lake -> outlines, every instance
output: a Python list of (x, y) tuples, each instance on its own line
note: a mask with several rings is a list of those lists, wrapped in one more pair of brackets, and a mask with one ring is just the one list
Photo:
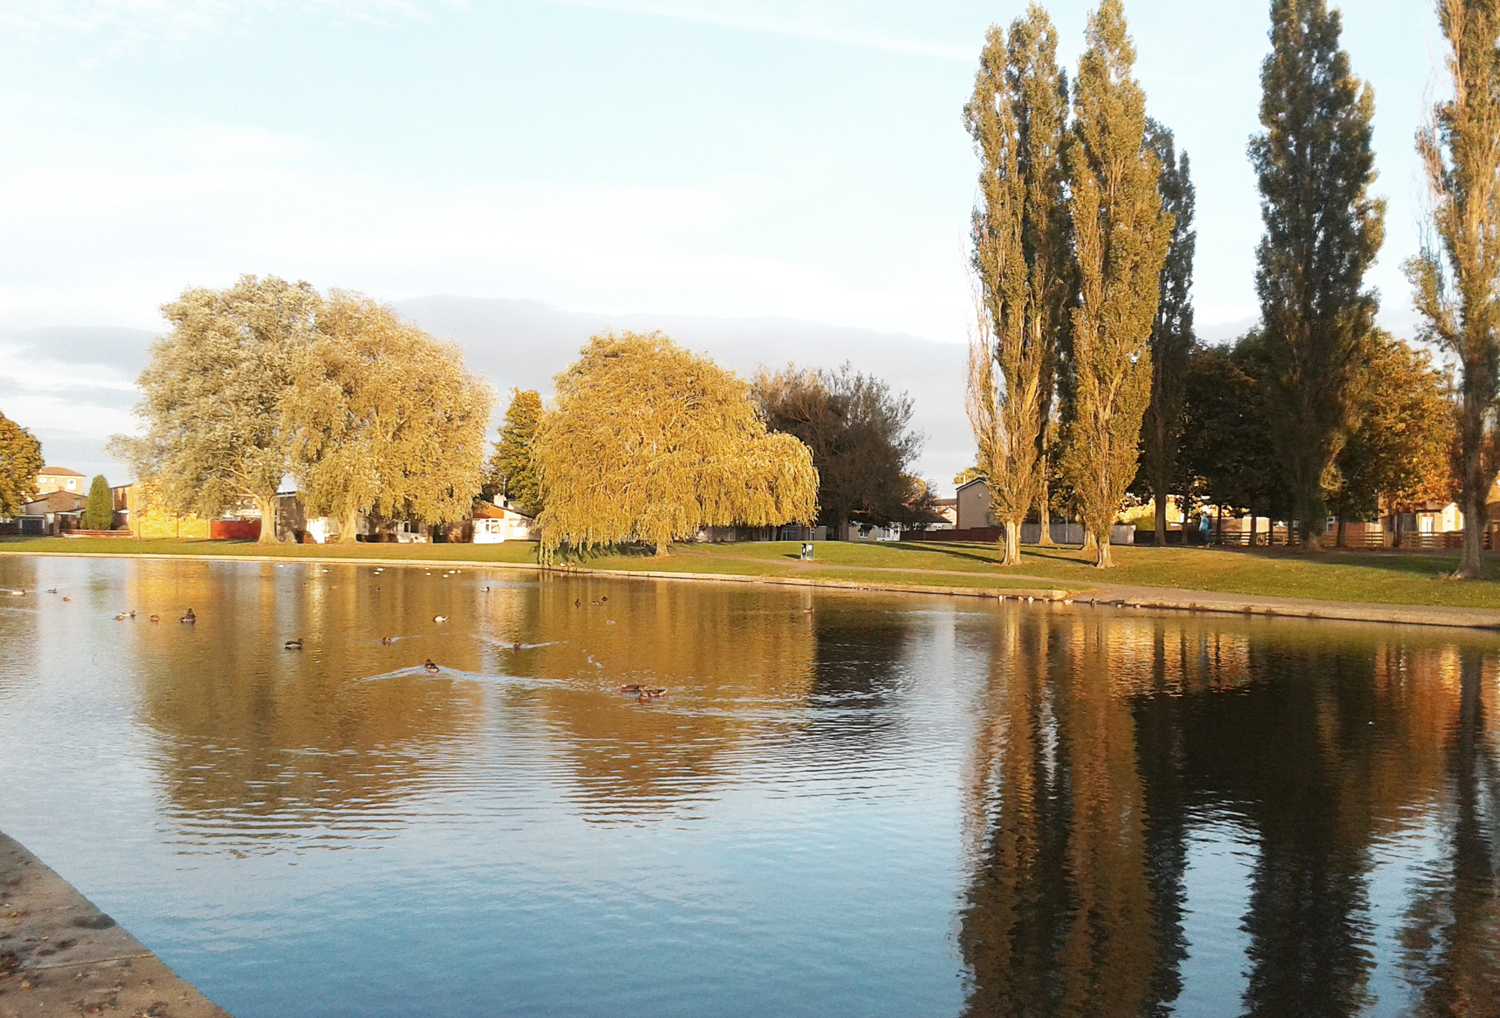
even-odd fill
[[(211, 561), (0, 557), (0, 829), (15, 836), (237, 1018), (364, 1015), (771, 1016), (1377, 1015), (1500, 1014), (1500, 638), (1486, 633), (680, 581), (619, 580), (488, 569)], [(667, 687), (645, 704), (620, 686)]]

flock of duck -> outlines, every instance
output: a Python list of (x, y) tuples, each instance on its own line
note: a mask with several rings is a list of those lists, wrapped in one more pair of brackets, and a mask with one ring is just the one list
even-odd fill
[[(639, 684), (628, 684), (619, 687), (622, 694), (636, 694), (638, 702), (644, 704), (663, 697), (666, 687), (646, 688)], [(303, 638), (285, 640), (283, 646), (286, 651), (302, 651), (304, 644)], [(199, 619), (192, 607), (188, 607), (178, 622), (185, 624), (195, 624)], [(441, 667), (428, 657), (422, 666), (426, 673), (435, 675), (441, 671)], [(126, 621), (137, 617), (137, 611), (129, 610), (114, 615), (115, 621)], [(590, 599), (589, 604), (596, 607), (604, 605), (609, 597), (605, 595), (597, 599)], [(448, 622), (450, 615), (433, 615), (432, 622), (437, 624)], [(23, 589), (5, 591), (14, 596), (25, 596), (27, 591)], [(379, 641), (384, 645), (392, 645), (396, 638), (385, 636)], [(516, 653), (524, 647), (520, 642), (513, 642), (509, 648)], [(150, 614), (148, 620), (154, 623), (160, 622), (159, 614)], [(442, 573), (445, 578), (462, 571), (455, 569)], [(582, 598), (576, 598), (573, 603), (575, 608), (582, 608)], [(58, 588), (49, 588), (45, 593), (58, 594)], [(384, 566), (373, 570), (376, 575), (384, 572)], [(485, 586), (482, 592), (491, 593), (491, 587)], [(72, 599), (64, 595), (61, 600), (66, 602)], [(331, 571), (325, 567), (322, 572), (327, 573)]]

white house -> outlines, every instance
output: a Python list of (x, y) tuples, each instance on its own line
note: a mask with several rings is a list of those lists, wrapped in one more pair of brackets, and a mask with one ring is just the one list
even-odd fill
[(536, 522), (533, 518), (514, 509), (498, 495), (495, 505), (482, 504), (476, 511), (473, 521), (473, 543), (503, 543), (507, 541), (531, 541), (539, 539), (539, 532)]

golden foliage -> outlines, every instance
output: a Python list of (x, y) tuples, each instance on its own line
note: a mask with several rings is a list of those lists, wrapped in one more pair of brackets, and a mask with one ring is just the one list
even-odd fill
[(632, 541), (648, 542), (663, 553), (671, 539), (691, 537), (703, 526), (810, 523), (815, 516), (818, 476), (806, 447), (791, 435), (768, 433), (745, 382), (706, 358), (680, 349), (661, 333), (628, 333), (594, 336), (578, 361), (556, 378), (555, 404), (544, 414), (536, 437), (535, 454), (545, 507), (540, 516), (543, 555), (550, 558), (562, 544), (583, 549)]

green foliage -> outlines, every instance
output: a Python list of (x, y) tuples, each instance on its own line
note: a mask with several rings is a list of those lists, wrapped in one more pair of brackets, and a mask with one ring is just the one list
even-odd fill
[(761, 369), (751, 387), (769, 429), (794, 436), (809, 449), (818, 478), (818, 522), (833, 529), (851, 522), (884, 525), (901, 520), (910, 492), (905, 470), (919, 452), (924, 436), (907, 429), (913, 412), (910, 398), (893, 394), (885, 381), (854, 371), (846, 364), (836, 371), (807, 371), (791, 365), (776, 374)]
[(85, 529), (96, 530), (109, 530), (113, 524), (113, 494), (107, 481), (103, 475), (97, 475), (93, 478), (82, 517), (82, 523)]
[(26, 429), (0, 413), (0, 517), (12, 517), (19, 514), (22, 506), (37, 495), (36, 476), (44, 465), (40, 442)]
[(1437, 5), (1443, 34), (1450, 48), (1446, 65), (1451, 77), (1453, 97), (1437, 104), (1427, 125), (1418, 133), (1417, 146), (1426, 170), (1436, 242), (1405, 266), (1414, 287), (1416, 308), (1425, 322), (1425, 338), (1440, 344), (1458, 360), (1458, 476), (1465, 537), (1458, 576), (1475, 577), (1482, 575), (1482, 530), (1487, 521), (1486, 502), (1498, 472), (1496, 401), (1500, 391), (1500, 221), (1500, 5), (1493, 0), (1443, 0)]
[(978, 448), (978, 465), (990, 480), (992, 512), (1005, 528), (1005, 562), (1019, 559), (1019, 525), (1044, 492), (1044, 457), (1060, 335), (1070, 290), (1070, 249), (1063, 162), (1068, 104), (1066, 81), (1056, 62), (1056, 33), (1045, 11), (1033, 3), (1025, 17), (1014, 20), (1008, 37), (998, 26), (990, 29), (964, 119), (979, 158), (981, 206), (974, 211), (971, 231), (978, 331), (971, 346), (966, 391), (968, 414)]
[(542, 488), (542, 555), (549, 560), (563, 544), (583, 550), (637, 540), (652, 544), (663, 554), (672, 539), (691, 537), (703, 526), (809, 524), (815, 515), (818, 478), (807, 448), (790, 435), (768, 433), (746, 382), (704, 357), (684, 351), (660, 333), (641, 335), (627, 333), (595, 336), (570, 368), (557, 376), (555, 404), (543, 416), (535, 437), (534, 458)]
[(1274, 448), (1271, 435), (1271, 405), (1265, 391), (1269, 365), (1262, 333), (1253, 330), (1231, 348), (1205, 346), (1190, 355), (1185, 379), (1186, 419), (1181, 450), (1183, 472), (1194, 479), (1197, 493), (1206, 500), (1267, 517), (1285, 517), (1288, 500), (1281, 462)]
[(291, 444), (291, 467), (311, 516), (328, 515), (341, 520), (340, 540), (353, 542), (359, 513), (386, 519), (415, 517), (435, 524), (467, 519), (482, 481), (484, 443), (493, 397), (490, 387), (464, 369), (462, 353), (455, 344), (439, 342), (386, 307), (357, 294), (334, 289), (323, 302), (312, 339), (295, 352), (294, 383), (284, 395), (279, 409)]
[(1384, 202), (1367, 194), (1375, 175), (1371, 139), (1374, 93), (1351, 73), (1348, 54), (1339, 49), (1340, 16), (1322, 0), (1272, 0), (1272, 52), (1263, 62), (1261, 118), (1265, 131), (1251, 140), (1249, 153), (1258, 176), (1265, 232), (1258, 248), (1257, 289), (1270, 368), (1266, 392), (1272, 403), (1273, 440), (1288, 475), (1303, 546), (1315, 547), (1326, 517), (1325, 488), (1351, 422), (1351, 387), (1361, 368), (1360, 357), (1378, 305), (1374, 292), (1362, 289), (1365, 270), (1374, 262), (1383, 238)]
[(498, 439), (488, 465), (487, 483), (495, 492), (510, 500), (525, 514), (535, 517), (543, 507), (540, 484), (533, 458), (535, 437), (543, 412), (541, 397), (536, 391), (512, 388), (510, 402), (502, 422)]
[(1164, 211), (1157, 187), (1160, 163), (1145, 141), (1145, 95), (1132, 75), (1134, 55), (1119, 0), (1104, 0), (1089, 19), (1086, 48), (1075, 84), (1074, 141), (1069, 151), (1073, 227), (1081, 287), (1079, 302), (1072, 315), (1072, 412), (1063, 466), (1079, 502), (1085, 526), (1096, 543), (1099, 567), (1112, 564), (1108, 535), (1125, 492), (1136, 473), (1141, 421), (1150, 397), (1151, 377), (1150, 337), (1159, 302), (1160, 276), (1171, 239), (1172, 215)]
[(1186, 421), (1186, 380), (1189, 358), (1195, 342), (1191, 293), (1196, 234), (1192, 227), (1196, 200), (1186, 152), (1176, 155), (1172, 131), (1148, 119), (1146, 140), (1162, 165), (1158, 183), (1163, 209), (1173, 217), (1171, 241), (1160, 277), (1160, 299), (1150, 338), (1152, 374), (1151, 397), (1143, 419), (1141, 435), (1141, 472), (1137, 482), (1156, 502), (1154, 530), (1157, 544), (1165, 543), (1165, 506), (1168, 495), (1182, 487), (1178, 460), (1182, 431)]

